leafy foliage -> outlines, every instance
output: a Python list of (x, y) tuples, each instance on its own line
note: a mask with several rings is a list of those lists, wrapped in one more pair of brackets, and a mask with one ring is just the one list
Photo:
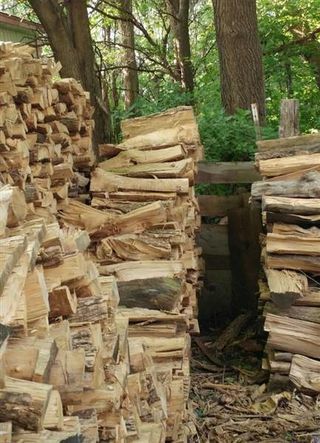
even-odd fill
[[(139, 72), (140, 96), (131, 109), (125, 111), (123, 96), (123, 52), (119, 22), (119, 8), (117, 0), (90, 0), (88, 4), (92, 36), (94, 41), (98, 73), (105, 92), (105, 100), (112, 115), (115, 139), (119, 140), (120, 135), (119, 124), (120, 120), (134, 115), (143, 115), (164, 110), (168, 108), (189, 103), (192, 97), (184, 92), (174, 74), (175, 70), (174, 40), (170, 28), (170, 18), (166, 10), (165, 0), (133, 0), (133, 20), (135, 28), (136, 54)], [(279, 118), (279, 108), (281, 99), (286, 97), (299, 99), (301, 110), (301, 132), (307, 132), (320, 127), (320, 15), (319, 0), (257, 0), (257, 7), (260, 33), (263, 50), (267, 105), (267, 124), (263, 131), (263, 137), (268, 138), (276, 137)], [(240, 110), (233, 116), (226, 115), (222, 109), (220, 98), (219, 67), (213, 22), (212, 0), (190, 0), (190, 20), (189, 27), (195, 79), (194, 103), (207, 159), (215, 161), (244, 160), (252, 159), (255, 149), (255, 132), (249, 112)], [(36, 20), (27, 0), (0, 0), (0, 6), (3, 11)]]

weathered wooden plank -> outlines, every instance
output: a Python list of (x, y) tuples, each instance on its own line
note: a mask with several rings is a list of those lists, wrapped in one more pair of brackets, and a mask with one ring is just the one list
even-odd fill
[(247, 206), (249, 193), (245, 193), (243, 194), (227, 196), (205, 195), (199, 195), (198, 198), (200, 209), (201, 216), (220, 217), (226, 216), (229, 210), (240, 208)]
[(228, 226), (220, 224), (202, 224), (200, 232), (197, 239), (197, 244), (202, 248), (203, 254), (202, 256), (205, 261), (205, 270), (226, 270), (230, 269), (230, 259), (228, 241)]
[(233, 311), (238, 314), (244, 309), (255, 310), (257, 306), (257, 298), (258, 286), (257, 284), (260, 267), (259, 263), (261, 254), (259, 242), (259, 236), (262, 230), (261, 221), (260, 209), (255, 207), (250, 207), (235, 209), (228, 214), (228, 226), (231, 270), (232, 274), (232, 295), (233, 293), (232, 305)]
[(294, 136), (298, 136), (300, 132), (299, 128), (300, 124), (299, 100), (295, 99), (284, 99), (281, 101), (280, 116), (279, 137), (282, 138)]
[(202, 257), (204, 259), (205, 263), (205, 269), (206, 271), (213, 270), (218, 270), (222, 271), (226, 270), (230, 270), (230, 256), (228, 255), (215, 255), (203, 254)]
[(203, 254), (214, 255), (229, 255), (228, 236), (228, 226), (225, 224), (207, 224), (203, 223), (197, 238), (197, 244), (202, 248)]
[(209, 162), (203, 161), (198, 163), (198, 173), (196, 179), (196, 183), (226, 184), (229, 183), (252, 183), (261, 180), (261, 177), (255, 167), (254, 162)]

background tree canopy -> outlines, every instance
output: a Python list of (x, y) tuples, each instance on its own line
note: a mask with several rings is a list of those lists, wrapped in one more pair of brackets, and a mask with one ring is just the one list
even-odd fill
[[(221, 11), (226, 4), (238, 9), (237, 14), (250, 3), (257, 12), (258, 32), (257, 39), (262, 48), (266, 117), (263, 136), (269, 138), (277, 135), (280, 99), (287, 97), (299, 99), (301, 106), (301, 132), (308, 132), (320, 127), (320, 15), (319, 0), (244, 0), (224, 2), (220, 0), (86, 0), (47, 0), (47, 11), (41, 11), (39, 0), (19, 1), (2, 1), (1, 11), (41, 22), (45, 30), (43, 38), (44, 44), (49, 42), (57, 59), (65, 49), (76, 52), (68, 65), (68, 60), (64, 62), (64, 75), (74, 75), (74, 63), (78, 64), (79, 78), (95, 97), (95, 104), (102, 119), (106, 119), (105, 136), (117, 141), (121, 137), (119, 123), (122, 118), (159, 111), (178, 105), (191, 104), (195, 107), (208, 160), (246, 160), (252, 158), (255, 147), (255, 133), (249, 110), (239, 109), (226, 113), (226, 103), (221, 102), (221, 65), (223, 61), (219, 56), (219, 49), (228, 47), (227, 33), (219, 32), (227, 29), (228, 11)], [(91, 39), (79, 41), (79, 32), (75, 23), (86, 20), (83, 13), (80, 17), (81, 6), (86, 6)], [(52, 42), (48, 12), (51, 7), (55, 25), (61, 25), (61, 30), (65, 30), (65, 40), (61, 42)], [(254, 10), (245, 27), (240, 23), (236, 40), (245, 47), (256, 42), (245, 41), (245, 32), (240, 29), (254, 28)], [(245, 53), (238, 55), (237, 65), (233, 72), (234, 76), (243, 69), (247, 59)], [(90, 69), (95, 72), (97, 83), (93, 85)], [(228, 80), (230, 88), (236, 80), (231, 76)], [(248, 65), (249, 73), (256, 67)], [(90, 44), (94, 55), (92, 60)], [(47, 46), (45, 52), (51, 53)]]

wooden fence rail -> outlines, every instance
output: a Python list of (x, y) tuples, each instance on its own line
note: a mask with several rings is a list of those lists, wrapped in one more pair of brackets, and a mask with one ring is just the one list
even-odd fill
[(261, 179), (261, 178), (258, 172), (255, 168), (254, 162), (211, 162), (203, 161), (198, 163), (198, 173), (196, 181), (199, 184), (248, 184), (252, 183)]

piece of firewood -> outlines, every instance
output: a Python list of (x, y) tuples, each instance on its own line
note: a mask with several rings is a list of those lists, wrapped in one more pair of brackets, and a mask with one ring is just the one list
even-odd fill
[(75, 293), (71, 293), (68, 286), (61, 286), (56, 288), (53, 288), (49, 295), (49, 301), (50, 309), (49, 316), (52, 318), (61, 317), (67, 317), (75, 313), (77, 309), (77, 299)]
[(64, 421), (63, 416), (63, 407), (60, 396), (59, 391), (53, 389), (50, 393), (48, 404), (45, 415), (43, 423), (43, 428), (47, 429), (59, 431), (63, 429), (63, 425)]
[(305, 355), (294, 355), (292, 360), (289, 377), (292, 383), (299, 389), (320, 393), (320, 379), (319, 375), (320, 367), (320, 362), (304, 356)]
[(164, 310), (169, 311), (173, 310), (177, 307), (181, 300), (182, 293), (183, 293), (181, 280), (174, 278), (163, 277), (161, 278), (155, 278), (138, 280), (133, 280), (126, 282), (118, 282), (119, 293), (120, 297), (120, 304), (129, 308), (132, 307), (138, 307), (143, 308)]
[(256, 200), (261, 200), (263, 196), (277, 196), (297, 198), (316, 198), (320, 197), (320, 172), (311, 172), (303, 176), (300, 180), (290, 181), (263, 181), (257, 182), (252, 185), (251, 196)]
[(166, 180), (168, 179), (159, 179), (157, 180), (144, 178), (142, 179), (137, 179), (129, 177), (124, 177), (105, 171), (98, 167), (92, 174), (90, 189), (93, 192), (116, 192), (121, 190), (134, 191), (168, 192), (176, 192), (180, 194), (184, 194), (188, 193), (189, 185), (189, 180), (182, 178)]
[(313, 198), (311, 199), (281, 197), (269, 196), (264, 196), (262, 199), (262, 209), (266, 211), (284, 213), (292, 214), (309, 215), (320, 215), (320, 199)]
[(275, 305), (279, 307), (284, 309), (289, 307), (297, 301), (297, 299), (302, 298), (304, 293), (308, 290), (308, 280), (306, 276), (292, 271), (284, 270), (277, 270), (265, 269), (265, 273), (267, 278), (271, 298)]
[(43, 427), (43, 423), (52, 387), (51, 385), (38, 383), (6, 377), (4, 388), (0, 389), (0, 421), (12, 421), (13, 425), (18, 426), (24, 429), (39, 432)]
[(293, 353), (297, 353), (316, 358), (320, 358), (320, 351), (318, 345), (318, 338), (320, 331), (320, 325), (312, 322), (301, 320), (270, 314), (268, 313), (266, 317), (264, 328), (269, 334), (267, 346), (273, 349), (281, 350)]

